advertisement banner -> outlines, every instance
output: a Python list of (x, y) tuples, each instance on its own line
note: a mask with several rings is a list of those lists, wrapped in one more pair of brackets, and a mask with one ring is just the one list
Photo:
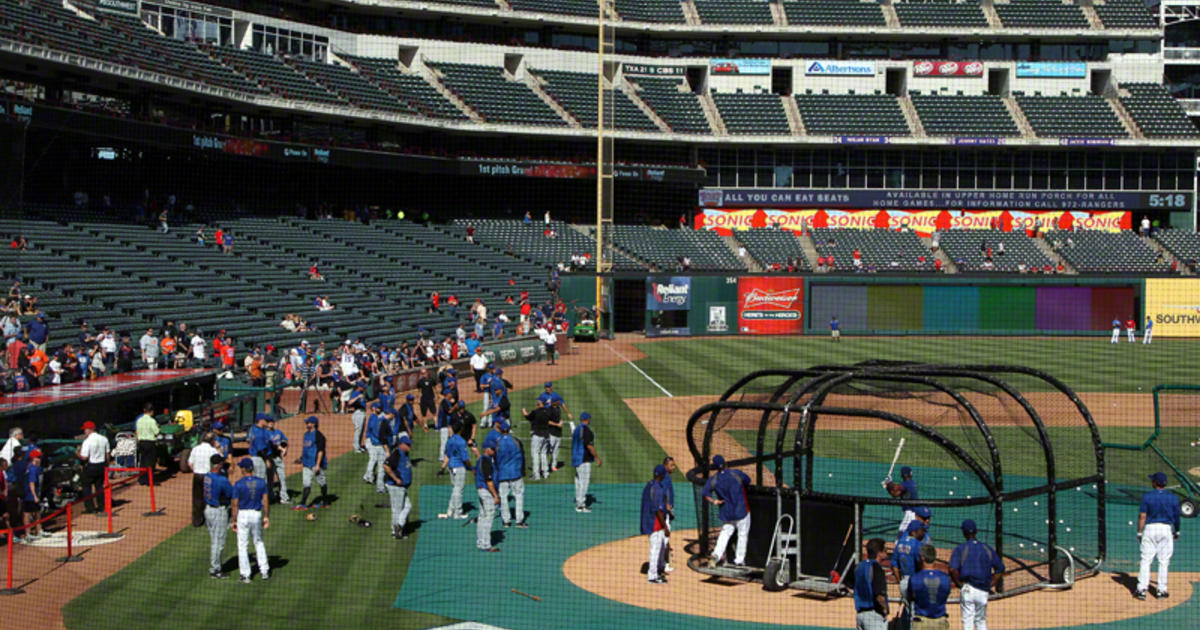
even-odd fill
[(711, 59), (710, 72), (716, 75), (770, 75), (771, 59)]
[(728, 328), (727, 307), (723, 305), (709, 307), (708, 322), (706, 331), (710, 333), (724, 333), (728, 332)]
[(629, 76), (682, 76), (686, 74), (686, 68), (682, 66), (665, 66), (646, 64), (640, 64), (624, 63), (622, 66), (622, 74)]
[(809, 62), (805, 68), (805, 74), (811, 76), (873, 76), (877, 73), (874, 61), (844, 61), (820, 60)]
[(899, 229), (907, 227), (921, 236), (929, 236), (932, 232), (960, 229), (999, 229), (1003, 231), (1026, 230), (1031, 236), (1041, 220), (1041, 229), (1080, 229), (1113, 232), (1132, 229), (1132, 212), (1042, 211), (962, 211), (936, 210), (920, 211), (886, 210), (788, 209), (753, 209), (723, 210), (704, 208), (695, 217), (695, 228), (714, 230), (723, 235), (754, 228), (777, 227), (798, 232), (808, 228), (865, 229)]
[(1016, 74), (1017, 78), (1083, 78), (1087, 77), (1086, 64), (1082, 62), (1017, 62)]
[(982, 62), (976, 61), (913, 61), (913, 77), (978, 77), (983, 75), (984, 66)]
[(96, 7), (100, 10), (137, 15), (139, 11), (139, 7), (138, 0), (97, 0)]
[(763, 207), (875, 209), (1026, 210), (1083, 210), (1087, 211), (1171, 208), (1186, 209), (1191, 207), (1192, 192), (1152, 193), (1140, 192), (1073, 191), (953, 190), (904, 190), (741, 188), (707, 188), (698, 191), (698, 205), (702, 207), (725, 208), (759, 208)]
[(739, 278), (738, 288), (739, 292), (738, 321), (739, 331), (743, 334), (798, 334), (802, 332), (803, 324), (803, 279), (795, 277), (780, 277), (759, 276)]
[[(1200, 279), (1163, 279), (1147, 278), (1145, 282), (1145, 314), (1152, 320), (1154, 336), (1193, 337), (1200, 337)], [(1145, 326), (1144, 320), (1138, 323), (1140, 328)]]
[(646, 311), (686, 311), (690, 309), (690, 301), (691, 277), (680, 277), (658, 278), (652, 276), (647, 278), (647, 290)]

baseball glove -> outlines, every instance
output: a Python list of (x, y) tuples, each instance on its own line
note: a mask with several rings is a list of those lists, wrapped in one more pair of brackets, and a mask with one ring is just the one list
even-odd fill
[(317, 520), (317, 516), (315, 513), (309, 512), (311, 513), (306, 514), (305, 519), (309, 521), (313, 521)]
[(890, 496), (898, 498), (903, 494), (903, 486), (900, 484), (892, 482), (888, 482), (886, 486), (887, 491)]
[(357, 524), (361, 519), (361, 517), (357, 514), (352, 514), (349, 518), (349, 522)]

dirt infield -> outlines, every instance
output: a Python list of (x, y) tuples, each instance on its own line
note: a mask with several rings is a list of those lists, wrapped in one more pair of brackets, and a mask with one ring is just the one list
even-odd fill
[[(14, 547), (14, 584), (22, 586), (26, 593), (4, 601), (5, 606), (15, 606), (30, 627), (63, 628), (61, 607), (190, 524), (191, 474), (182, 474), (163, 480), (156, 487), (156, 506), (166, 514), (162, 517), (142, 518), (142, 514), (149, 511), (149, 494), (144, 487), (133, 485), (115, 491), (114, 531), (120, 530), (126, 537), (117, 543), (81, 549), (84, 561), (66, 564), (54, 561), (64, 553), (59, 549), (18, 545)], [(518, 388), (529, 387), (548, 378), (561, 378), (625, 362), (607, 347), (612, 346), (631, 360), (645, 356), (632, 345), (641, 338), (625, 335), (614, 341), (592, 344), (580, 344), (553, 367), (540, 363), (506, 367), (504, 376)], [(329, 458), (350, 452), (353, 430), (349, 415), (321, 414), (321, 430), (326, 435)], [(294, 438), (303, 433), (303, 420), (308, 414), (281, 421), (278, 428)], [(107, 522), (103, 518), (80, 515), (75, 520), (78, 527), (89, 530), (103, 529)], [(299, 398), (298, 391), (285, 392), (283, 403), (286, 409), (295, 409)], [(480, 398), (467, 383), (471, 376), (464, 374), (463, 399), (470, 402)], [(60, 519), (47, 528), (54, 531), (65, 527), (65, 520)], [(198, 580), (204, 578), (205, 565), (197, 565)], [(197, 536), (207, 536), (202, 528), (195, 532)], [(289, 462), (291, 472), (298, 472), (296, 465)], [(233, 553), (230, 545), (225, 553)], [(0, 553), (0, 568), (4, 556)]]
[[(637, 536), (590, 548), (569, 558), (563, 568), (565, 576), (578, 587), (606, 598), (641, 607), (691, 615), (748, 622), (778, 623), (782, 620), (806, 625), (845, 628), (854, 628), (853, 603), (847, 598), (828, 600), (812, 598), (795, 591), (772, 593), (764, 591), (759, 584), (728, 580), (715, 580), (692, 571), (684, 565), (682, 555), (677, 552), (674, 571), (667, 585), (647, 585), (645, 576), (637, 572), (648, 555), (647, 537)], [(994, 602), (988, 608), (989, 627), (1012, 629), (1071, 627), (1130, 619), (1159, 612), (1188, 601), (1192, 594), (1193, 581), (1200, 579), (1200, 573), (1172, 573), (1171, 599), (1140, 602), (1132, 600), (1126, 578), (1105, 574), (1083, 580), (1067, 591), (1044, 590)], [(672, 533), (673, 546), (680, 548), (683, 540), (695, 539), (696, 529)], [(958, 606), (949, 606), (950, 628), (962, 627)], [(608, 571), (595, 571), (597, 566), (610, 567)], [(617, 567), (625, 568), (623, 575)]]

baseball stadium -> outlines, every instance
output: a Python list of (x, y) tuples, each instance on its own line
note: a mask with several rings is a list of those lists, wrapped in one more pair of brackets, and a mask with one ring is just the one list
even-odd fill
[(15, 627), (86, 629), (359, 627), (513, 630), (561, 628), (1192, 629), (1200, 606), (1200, 278), (1200, 0), (0, 0), (0, 215), (4, 364), (0, 371), (0, 613)]

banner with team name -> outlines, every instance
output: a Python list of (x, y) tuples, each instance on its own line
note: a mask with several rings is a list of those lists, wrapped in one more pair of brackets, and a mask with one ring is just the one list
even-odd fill
[(1054, 229), (1082, 229), (1115, 232), (1131, 229), (1132, 217), (1130, 212), (1088, 211), (1032, 211), (988, 210), (984, 211), (912, 210), (773, 209), (769, 208), (741, 209), (724, 209), (704, 208), (695, 216), (695, 229), (714, 230), (723, 235), (742, 230), (776, 227), (796, 231), (808, 228), (859, 229), (901, 229), (906, 227), (922, 236), (929, 236), (932, 232), (956, 229), (998, 229), (1004, 231), (1024, 230), (1031, 234), (1040, 227), (1042, 231)]

